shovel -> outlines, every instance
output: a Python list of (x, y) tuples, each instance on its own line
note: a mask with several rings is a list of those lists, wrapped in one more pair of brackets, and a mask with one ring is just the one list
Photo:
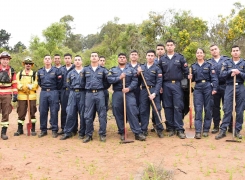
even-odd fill
[[(127, 134), (126, 119), (126, 95), (127, 94), (123, 93), (123, 102), (124, 108), (123, 106), (124, 110), (124, 140), (123, 140), (119, 143), (123, 144), (135, 142), (132, 140), (128, 140), (127, 138)], [(123, 78), (123, 90), (125, 87), (125, 78)]]
[[(159, 123), (155, 125), (153, 125), (153, 127), (156, 133), (157, 133), (156, 126), (162, 124), (163, 122), (159, 113), (156, 107), (154, 100), (151, 100), (151, 101), (153, 108), (155, 111), (157, 115), (160, 122), (161, 123)], [(146, 81), (142, 72), (140, 72), (142, 78), (144, 82), (146, 88), (149, 96), (151, 95), (151, 94), (147, 85)]]
[[(189, 138), (194, 138), (195, 134), (195, 132), (191, 130), (192, 128), (192, 123), (193, 119), (192, 112), (193, 108), (192, 93), (192, 86), (191, 88), (192, 79), (189, 79), (189, 121), (190, 129), (186, 131), (186, 137)], [(192, 70), (190, 66), (189, 71), (189, 75), (193, 74), (192, 73)]]
[(27, 94), (27, 98), (28, 108), (28, 118), (29, 122), (27, 124), (27, 135), (30, 136), (32, 127), (31, 117), (30, 112), (30, 107), (29, 94)]
[(226, 140), (226, 142), (236, 142), (240, 143), (242, 141), (235, 140), (235, 132), (236, 116), (236, 112), (235, 108), (236, 104), (235, 97), (236, 99), (236, 75), (234, 75), (234, 79), (233, 90), (233, 106), (232, 117), (233, 121), (232, 123), (233, 133), (232, 140)]

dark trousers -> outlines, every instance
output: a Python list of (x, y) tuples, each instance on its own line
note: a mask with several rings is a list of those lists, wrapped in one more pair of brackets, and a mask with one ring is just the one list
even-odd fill
[(105, 136), (106, 134), (107, 118), (106, 120), (107, 113), (106, 115), (105, 98), (104, 93), (102, 90), (94, 93), (87, 91), (85, 97), (85, 111), (84, 116), (86, 123), (86, 129), (85, 134), (88, 136), (92, 136), (94, 129), (93, 125), (94, 115), (96, 111), (98, 114), (100, 126), (99, 131), (99, 135), (101, 135)]
[(40, 116), (40, 130), (45, 132), (46, 130), (47, 132), (47, 124), (48, 112), (50, 109), (50, 119), (52, 123), (52, 131), (58, 131), (58, 115), (59, 105), (59, 101), (58, 97), (59, 95), (57, 90), (54, 90), (50, 91), (41, 91), (40, 96), (39, 106)]
[[(212, 116), (213, 100), (212, 91), (212, 87), (209, 82), (209, 84), (204, 88), (196, 89), (194, 91), (194, 99), (195, 117), (195, 128), (197, 133), (205, 132), (209, 132), (212, 120)], [(204, 109), (204, 114), (205, 112), (204, 118), (204, 122), (203, 119), (203, 107)]]
[[(24, 122), (27, 113), (28, 107), (28, 101), (26, 100), (18, 100), (17, 112), (18, 114), (18, 120), (23, 120)], [(35, 114), (37, 110), (36, 105), (36, 100), (29, 100), (30, 104), (30, 118), (32, 119), (36, 119)]]
[(0, 95), (0, 107), (2, 114), (2, 116), (1, 125), (4, 126), (8, 127), (9, 123), (9, 115), (12, 111), (11, 99), (11, 95)]
[(86, 124), (85, 121), (84, 117), (85, 103), (85, 91), (78, 91), (80, 92), (71, 91), (69, 95), (69, 98), (66, 110), (67, 111), (67, 115), (66, 124), (64, 128), (64, 130), (65, 134), (70, 135), (71, 135), (72, 132), (76, 132), (77, 131), (77, 127), (78, 121), (77, 117), (79, 114), (80, 120), (80, 129), (79, 134), (83, 136), (85, 135)]
[[(139, 111), (136, 104), (136, 100), (133, 92), (129, 92), (127, 93), (126, 94), (126, 116), (128, 121), (130, 125), (130, 127), (133, 133), (138, 134), (142, 133), (141, 128), (139, 124), (138, 115), (139, 117)], [(118, 133), (120, 134), (124, 134), (124, 111), (123, 92), (121, 91), (114, 91), (113, 95), (112, 96), (112, 100), (113, 114), (115, 117), (118, 128)]]
[[(220, 128), (222, 131), (226, 131), (229, 125), (232, 118), (233, 104), (233, 85), (227, 85), (225, 90), (224, 103), (224, 116), (223, 121), (220, 127)], [(243, 115), (244, 109), (243, 105), (244, 101), (244, 91), (245, 89), (243, 84), (241, 84), (236, 86), (236, 95), (235, 100), (236, 104), (235, 108), (236, 112), (236, 119), (235, 130), (238, 132), (240, 132), (242, 128), (243, 120)]]
[(176, 81), (175, 83), (167, 82), (163, 82), (163, 101), (165, 113), (165, 116), (168, 123), (168, 126), (169, 130), (184, 131), (183, 124), (182, 116), (182, 112), (184, 107), (183, 98), (183, 91), (181, 87), (180, 82)]
[[(140, 109), (141, 127), (142, 131), (147, 132), (149, 123), (150, 111), (150, 106), (152, 103), (148, 96), (149, 96), (146, 88), (143, 88), (140, 92), (140, 104), (139, 111)], [(157, 125), (156, 128), (159, 132), (163, 131), (163, 125), (160, 123), (161, 121), (158, 117), (156, 112), (153, 106), (152, 105), (152, 110), (155, 118), (155, 124)], [(157, 94), (155, 98), (154, 97), (154, 102), (156, 106), (158, 112), (161, 117), (161, 107), (160, 94)], [(153, 93), (155, 89), (155, 88), (150, 88), (150, 93)]]

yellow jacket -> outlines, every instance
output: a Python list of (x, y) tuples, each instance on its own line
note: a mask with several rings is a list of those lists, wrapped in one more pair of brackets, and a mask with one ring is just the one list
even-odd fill
[[(27, 100), (27, 94), (29, 94), (29, 100), (36, 100), (37, 96), (36, 95), (36, 90), (38, 89), (37, 72), (35, 76), (35, 80), (34, 82), (33, 76), (33, 72), (31, 69), (28, 75), (27, 76), (25, 70), (23, 70), (22, 73), (21, 80), (20, 77), (20, 72), (17, 73), (16, 78), (17, 82), (18, 96), (18, 100)], [(28, 87), (29, 83), (32, 87), (30, 90)]]

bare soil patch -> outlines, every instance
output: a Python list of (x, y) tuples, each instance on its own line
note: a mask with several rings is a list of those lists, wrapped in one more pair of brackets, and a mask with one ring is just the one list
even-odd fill
[[(0, 179), (44, 179), (75, 179), (116, 179), (120, 180), (137, 179), (142, 179), (146, 168), (150, 163), (156, 167), (160, 167), (173, 173), (174, 179), (219, 179), (223, 180), (238, 179), (244, 179), (245, 161), (245, 143), (243, 138), (242, 143), (229, 143), (224, 140), (231, 139), (232, 135), (228, 132), (226, 138), (218, 141), (214, 139), (214, 135), (210, 134), (209, 138), (202, 138), (201, 140), (191, 139), (186, 139), (182, 140), (177, 137), (167, 137), (166, 131), (164, 139), (159, 139), (154, 132), (150, 132), (146, 142), (141, 142), (137, 141), (129, 144), (120, 144), (119, 136), (117, 133), (117, 127), (111, 111), (108, 112), (107, 138), (107, 142), (103, 143), (99, 141), (98, 132), (98, 120), (95, 121), (95, 126), (94, 139), (92, 142), (85, 144), (76, 137), (63, 141), (52, 138), (50, 130), (48, 136), (41, 138), (23, 135), (18, 137), (12, 136), (17, 129), (17, 114), (15, 108), (10, 116), (10, 125), (7, 133), (10, 139), (6, 141), (0, 140)], [(129, 130), (129, 138), (134, 140), (134, 135)], [(186, 119), (186, 128), (190, 127)], [(39, 113), (37, 113), (37, 119), (39, 119)], [(241, 135), (245, 135), (243, 130)], [(41, 132), (38, 128), (37, 133)], [(39, 120), (37, 126), (39, 129)], [(25, 133), (27, 132), (25, 127)]]

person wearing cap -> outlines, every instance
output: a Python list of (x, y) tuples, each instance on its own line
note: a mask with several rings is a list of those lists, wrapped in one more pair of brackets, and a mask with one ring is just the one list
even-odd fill
[(9, 115), (12, 111), (11, 98), (13, 102), (16, 102), (17, 100), (17, 89), (16, 74), (9, 64), (11, 57), (9, 53), (7, 52), (2, 52), (0, 55), (0, 103), (0, 109), (2, 112), (2, 119), (0, 124), (2, 128), (1, 133), (1, 137), (3, 140), (7, 140), (8, 138), (7, 134), (6, 136), (7, 129), (9, 125)]
[(58, 134), (57, 135), (58, 129), (58, 121), (59, 99), (59, 95), (58, 91), (62, 88), (63, 81), (62, 80), (62, 74), (61, 70), (53, 66), (52, 65), (52, 60), (50, 55), (45, 55), (44, 58), (44, 67), (39, 69), (37, 74), (38, 78), (38, 84), (41, 88), (40, 99), (39, 103), (40, 119), (40, 125), (41, 133), (37, 136), (40, 138), (47, 135), (47, 124), (48, 112), (50, 109), (50, 116), (52, 127), (52, 136), (53, 138), (57, 138)]
[(30, 116), (32, 124), (31, 134), (32, 136), (36, 136), (35, 127), (36, 119), (35, 114), (37, 110), (36, 105), (36, 97), (37, 99), (36, 90), (38, 89), (37, 76), (36, 72), (33, 71), (32, 68), (34, 65), (34, 63), (30, 57), (26, 57), (22, 63), (24, 67), (24, 69), (17, 73), (16, 77), (17, 81), (18, 95), (18, 104), (17, 108), (18, 118), (18, 127), (17, 132), (14, 133), (14, 136), (18, 136), (24, 133), (23, 131), (23, 127), (28, 107), (28, 101), (29, 99), (30, 111)]

